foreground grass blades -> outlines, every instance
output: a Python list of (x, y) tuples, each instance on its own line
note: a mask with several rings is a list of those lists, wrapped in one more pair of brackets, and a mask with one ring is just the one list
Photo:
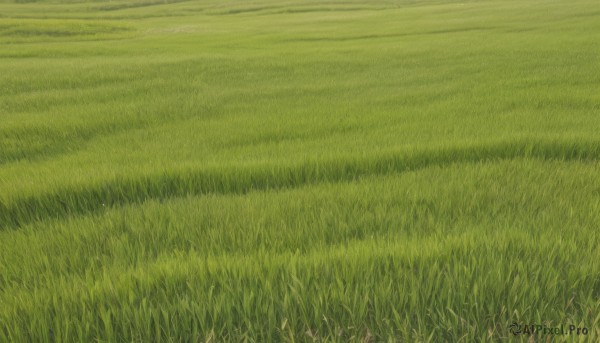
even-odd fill
[[(126, 1), (100, 2), (0, 1), (0, 341), (258, 341), (466, 342), (477, 341), (598, 341), (600, 320), (600, 120), (600, 4), (596, 1), (329, 1)], [(514, 336), (511, 323), (586, 328), (587, 334)]]
[[(425, 340), (419, 326), (435, 339), (455, 340), (459, 336), (494, 338), (508, 337), (504, 322), (532, 318), (552, 323), (597, 321), (598, 266), (597, 231), (592, 224), (600, 220), (600, 185), (596, 176), (597, 164), (516, 160), (429, 168), (394, 176), (368, 178), (352, 183), (329, 183), (282, 191), (252, 192), (245, 195), (215, 195), (152, 202), (111, 210), (101, 215), (34, 225), (3, 233), (5, 270), (1, 285), (5, 289), (3, 319), (13, 324), (6, 337), (39, 337), (57, 331), (70, 340), (101, 336), (111, 340), (151, 340), (161, 337), (198, 340), (210, 334), (219, 339), (285, 340), (291, 337), (303, 337), (306, 331), (325, 339), (345, 340), (370, 334), (378, 339)], [(105, 331), (106, 320), (110, 320), (110, 332)], [(42, 280), (36, 270), (46, 270)], [(88, 331), (76, 332), (88, 324)], [(19, 263), (31, 266), (24, 270)]]

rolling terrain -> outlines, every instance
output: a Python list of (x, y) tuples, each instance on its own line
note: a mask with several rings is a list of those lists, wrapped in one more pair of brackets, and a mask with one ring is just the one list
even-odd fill
[[(518, 341), (594, 342), (600, 340), (600, 8), (598, 0), (329, 0), (174, 0), (58, 1), (0, 0), (0, 341), (155, 342), (321, 342), (441, 342)], [(586, 328), (587, 333), (512, 335), (511, 323)]]

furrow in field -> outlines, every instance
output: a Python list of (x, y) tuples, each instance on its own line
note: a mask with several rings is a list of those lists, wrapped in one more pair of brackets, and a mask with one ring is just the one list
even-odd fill
[(347, 41), (369, 40), (382, 39), (417, 36), (424, 36), (437, 35), (450, 34), (474, 32), (483, 32), (501, 29), (501, 27), (493, 27), (477, 26), (475, 27), (455, 28), (442, 30), (438, 30), (419, 32), (388, 33), (382, 34), (372, 34), (338, 37), (329, 36), (311, 37), (303, 37), (290, 39), (288, 38), (282, 41), (293, 42), (315, 42), (322, 41), (326, 42)]
[(161, 173), (117, 178), (84, 187), (66, 187), (51, 193), (41, 194), (17, 199), (9, 203), (0, 203), (0, 217), (1, 229), (18, 228), (28, 223), (49, 218), (64, 218), (70, 216), (96, 212), (130, 203), (140, 203), (149, 199), (208, 194), (243, 194), (254, 190), (283, 189), (324, 182), (335, 182), (353, 180), (364, 176), (394, 173), (418, 169), (434, 165), (448, 165), (454, 163), (465, 163), (503, 159), (526, 158), (570, 160), (598, 160), (600, 153), (600, 142), (594, 140), (582, 141), (550, 140), (520, 140), (522, 141), (489, 143), (484, 145), (467, 145), (409, 152), (401, 151), (375, 154), (371, 156), (356, 156), (324, 160), (305, 161), (287, 165), (273, 164), (263, 164), (255, 166), (224, 166), (217, 168), (204, 168), (166, 171)]
[(133, 130), (140, 129), (148, 126), (148, 124), (141, 122), (121, 122), (123, 123), (101, 124), (87, 127), (75, 126), (67, 130), (63, 129), (59, 130), (54, 128), (40, 127), (23, 128), (8, 130), (4, 130), (0, 129), (0, 166), (6, 164), (24, 160), (31, 161), (54, 158), (62, 154), (69, 153), (82, 149), (86, 143), (100, 136), (111, 135)]

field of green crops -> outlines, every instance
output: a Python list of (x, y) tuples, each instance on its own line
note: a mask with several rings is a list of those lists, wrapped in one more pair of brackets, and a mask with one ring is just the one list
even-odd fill
[[(148, 0), (76, 1), (0, 0), (0, 342), (514, 342), (600, 342), (600, 0)], [(512, 334), (511, 323), (564, 328), (564, 334)]]

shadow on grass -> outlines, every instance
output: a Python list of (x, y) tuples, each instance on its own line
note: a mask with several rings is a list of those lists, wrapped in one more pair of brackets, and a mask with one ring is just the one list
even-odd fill
[(430, 166), (441, 166), (459, 163), (474, 163), (519, 158), (530, 158), (548, 160), (580, 160), (597, 161), (600, 157), (600, 141), (522, 140), (514, 142), (501, 142), (482, 145), (446, 147), (409, 153), (400, 151), (378, 154), (374, 156), (337, 158), (328, 160), (314, 160), (285, 165), (267, 164), (256, 166), (194, 169), (170, 171), (154, 174), (118, 178), (80, 187), (66, 187), (51, 193), (44, 193), (18, 199), (10, 203), (0, 203), (0, 229), (15, 229), (36, 221), (102, 212), (111, 207), (143, 202), (150, 199), (162, 199), (192, 195), (215, 194), (244, 194), (252, 191), (286, 189), (327, 182), (351, 181), (364, 176), (389, 174), (421, 169)]

